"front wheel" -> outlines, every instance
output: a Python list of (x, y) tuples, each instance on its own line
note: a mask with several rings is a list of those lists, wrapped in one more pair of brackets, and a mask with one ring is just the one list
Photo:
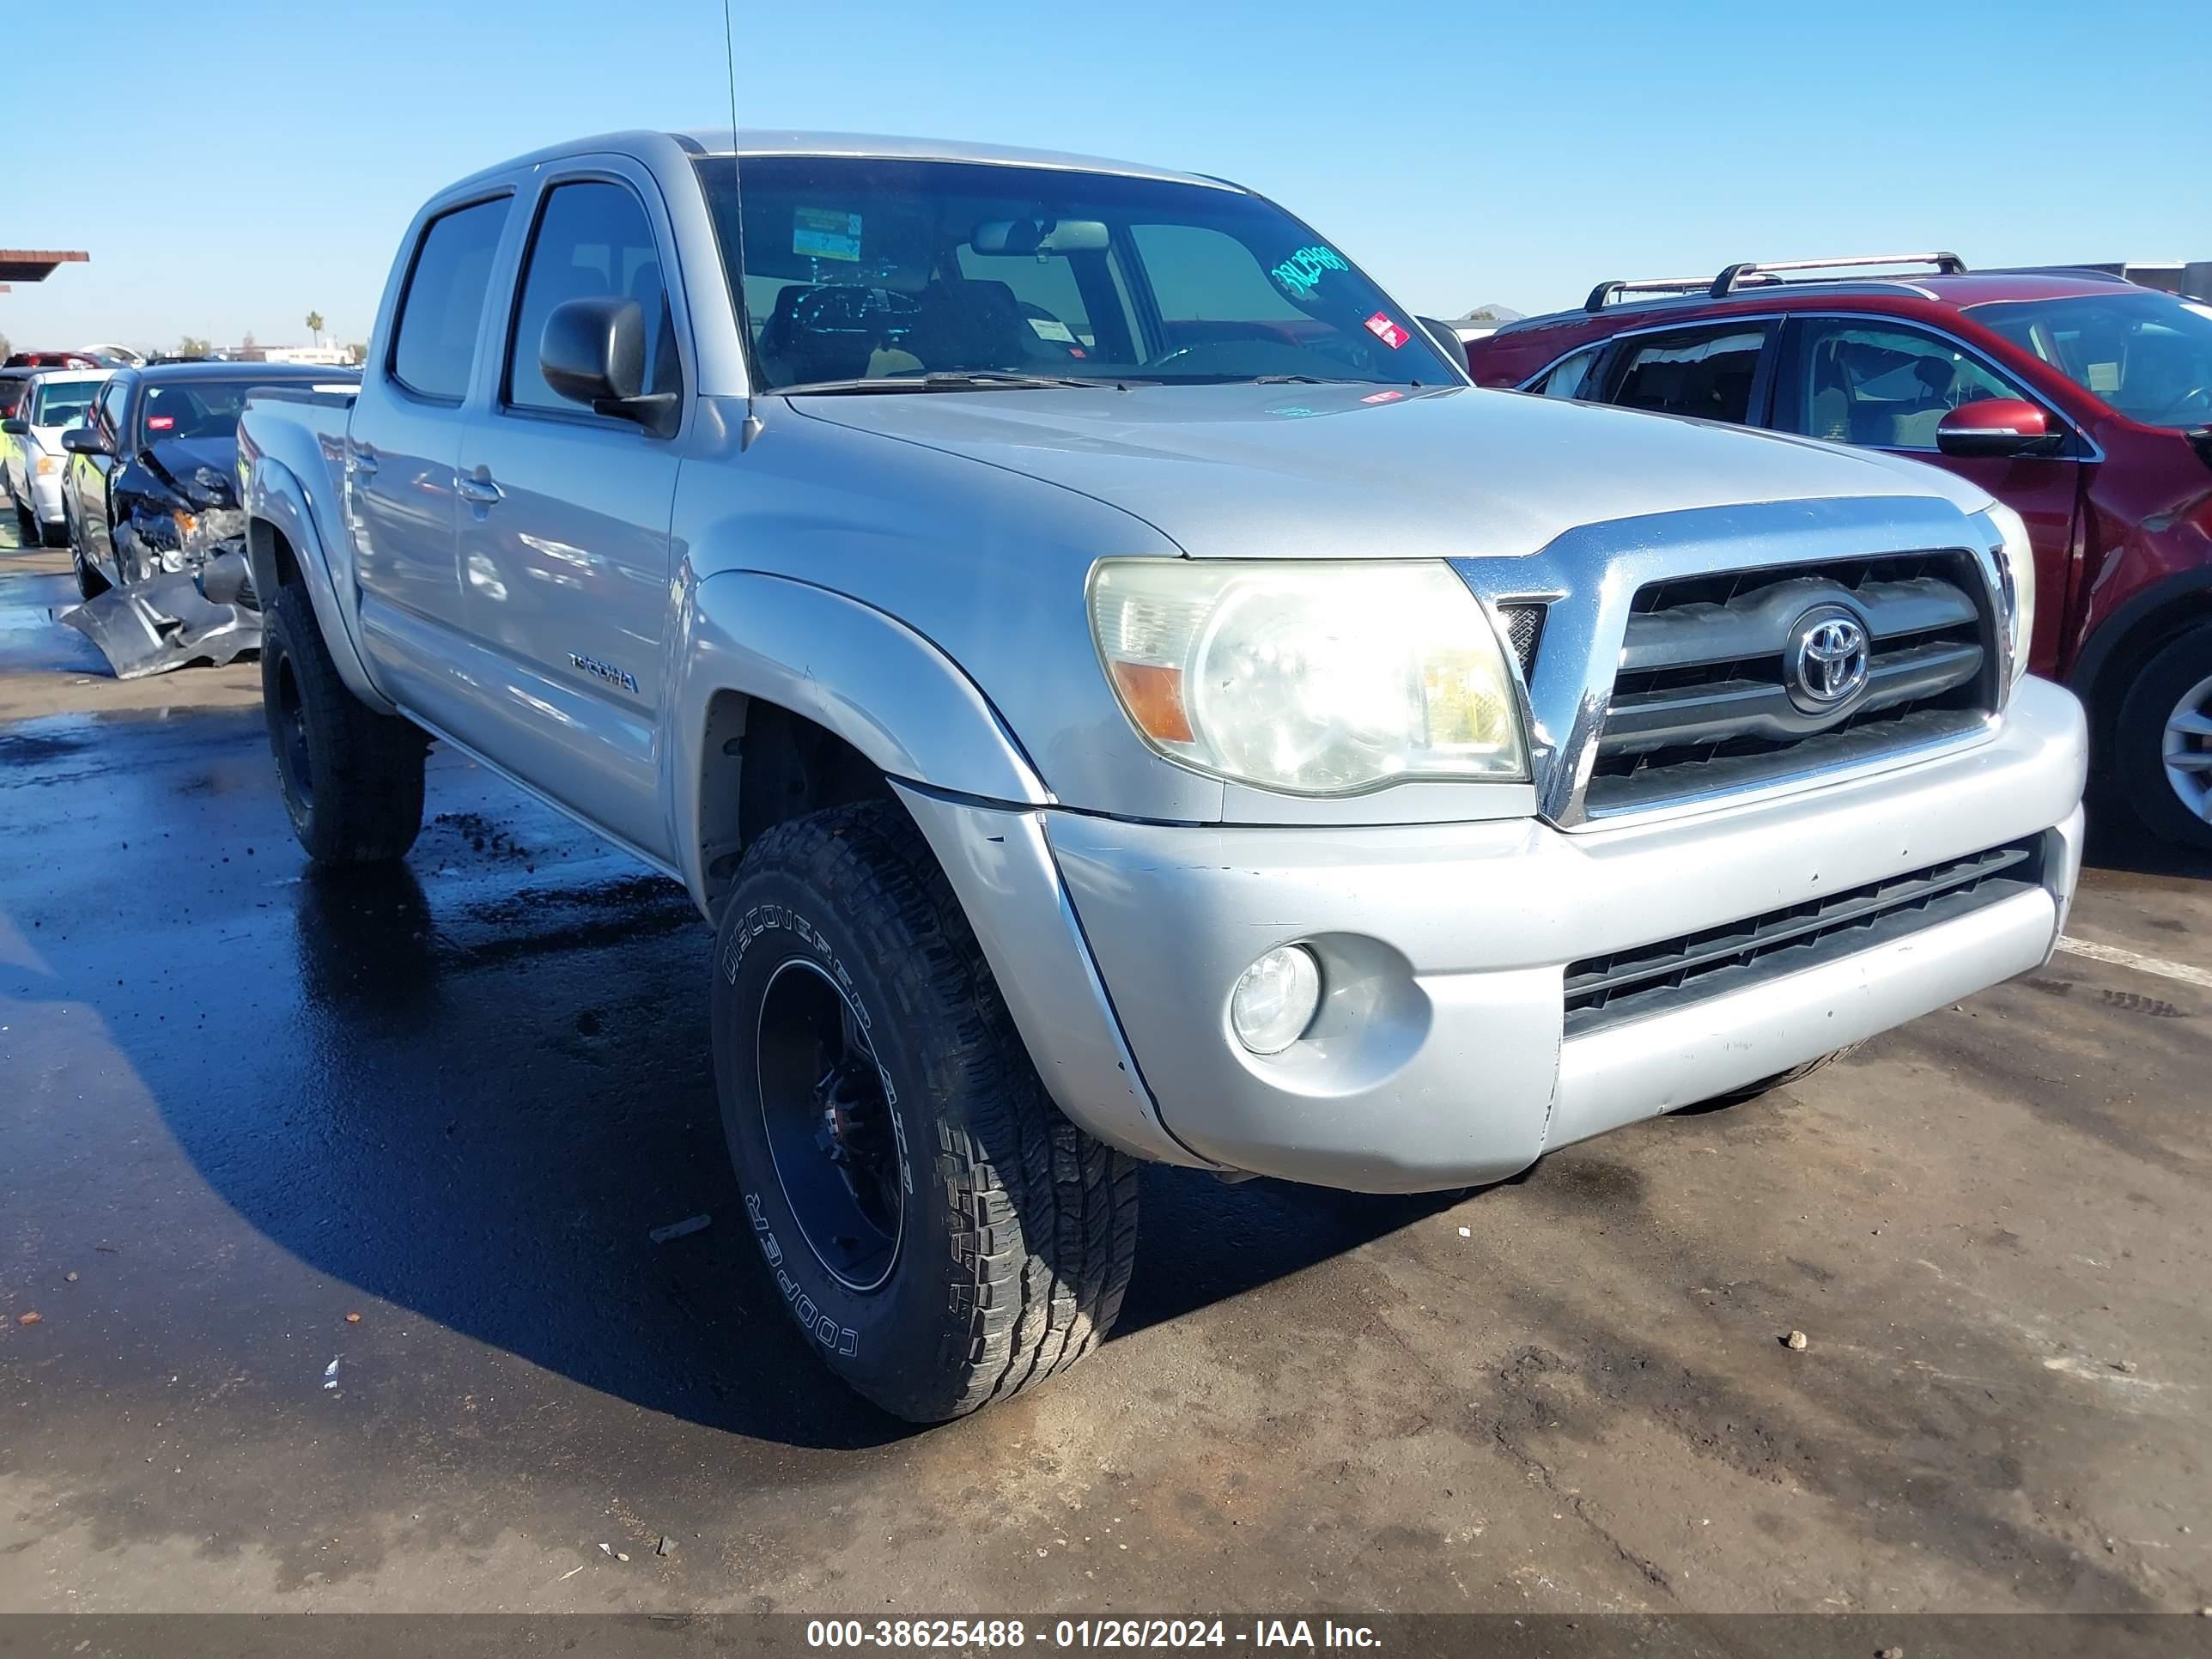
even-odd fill
[(951, 888), (915, 825), (895, 802), (872, 801), (824, 811), (769, 830), (749, 850), (720, 924), (713, 994), (714, 1058), (722, 1116), (751, 1230), (780, 1297), (823, 1361), (858, 1393), (912, 1421), (941, 1421), (1017, 1392), (1068, 1366), (1101, 1341), (1120, 1310), (1134, 1258), (1136, 1166), (1066, 1120), (1046, 1094)]
[(355, 696), (337, 672), (305, 589), (293, 584), (281, 588), (264, 615), (261, 662), (265, 720), (289, 816), (301, 847), (319, 863), (337, 865), (383, 862), (404, 857), (419, 832), (423, 805), (425, 739), (419, 730), (401, 719), (379, 714)]
[(17, 526), (19, 548), (26, 550), (39, 548), (43, 544), (42, 529), (40, 521), (32, 509), (10, 495)]
[(2148, 830), (2168, 842), (2203, 852), (2212, 852), (2212, 622), (2194, 625), (2164, 646), (2138, 673), (2122, 701), (2116, 728), (2112, 767), (2130, 810)]
[(91, 564), (82, 544), (76, 537), (72, 530), (68, 537), (76, 584), (82, 599), (88, 601), (108, 591), (111, 584)]

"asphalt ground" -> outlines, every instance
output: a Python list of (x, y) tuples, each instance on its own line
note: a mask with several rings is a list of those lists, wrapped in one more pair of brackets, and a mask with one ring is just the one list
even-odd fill
[[(64, 555), (0, 555), (0, 1610), (734, 1610), (874, 1614), (1020, 1612), (2190, 1610), (2212, 1601), (2207, 1080), (2212, 1074), (2212, 873), (2100, 830), (2071, 932), (2129, 960), (2076, 956), (1885, 1036), (1817, 1078), (1737, 1108), (1680, 1114), (1553, 1155), (1519, 1180), (1473, 1195), (1389, 1200), (1149, 1170), (1137, 1277), (1117, 1335), (1080, 1368), (1035, 1395), (926, 1431), (882, 1417), (830, 1380), (788, 1326), (742, 1227), (711, 1094), (704, 1015), (708, 935), (680, 893), (457, 755), (433, 751), (428, 826), (404, 868), (370, 880), (319, 876), (295, 848), (273, 784), (252, 663), (121, 685), (50, 612), (72, 598)], [(706, 1227), (658, 1244), (652, 1230), (700, 1215)]]

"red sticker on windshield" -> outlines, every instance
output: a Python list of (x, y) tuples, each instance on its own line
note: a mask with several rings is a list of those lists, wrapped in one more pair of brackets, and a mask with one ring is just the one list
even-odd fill
[(150, 431), (166, 431), (173, 428), (175, 423), (173, 416), (149, 416), (145, 423)]
[(1401, 348), (1413, 337), (1382, 312), (1378, 312), (1365, 319), (1364, 325), (1370, 331), (1394, 349)]

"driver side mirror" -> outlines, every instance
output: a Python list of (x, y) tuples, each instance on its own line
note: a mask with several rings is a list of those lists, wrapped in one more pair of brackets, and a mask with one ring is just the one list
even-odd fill
[(1423, 326), (1448, 359), (1457, 362), (1462, 367), (1468, 367), (1468, 348), (1452, 325), (1432, 318), (1417, 317), (1416, 320)]
[(0, 431), (13, 436), (28, 435), (29, 428), (27, 419), (19, 416), (10, 416), (0, 422)]
[(62, 447), (67, 452), (75, 454), (100, 455), (111, 453), (96, 431), (87, 424), (66, 428), (61, 434)]
[(2063, 447), (2067, 435), (2039, 406), (2017, 398), (1986, 398), (1961, 404), (1945, 414), (1936, 428), (1936, 441), (1940, 453), (1956, 457), (2008, 458), (2055, 455)]
[(548, 318), (540, 343), (539, 368), (548, 386), (561, 397), (582, 404), (600, 415), (631, 420), (658, 432), (673, 429), (673, 394), (645, 395), (643, 385), (647, 353), (646, 326), (642, 308), (635, 300), (609, 295), (572, 300), (556, 307)]

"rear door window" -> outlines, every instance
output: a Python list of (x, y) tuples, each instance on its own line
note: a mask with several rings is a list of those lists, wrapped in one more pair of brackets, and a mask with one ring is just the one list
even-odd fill
[(403, 293), (389, 368), (392, 378), (408, 390), (423, 397), (458, 403), (465, 393), (494, 261), (510, 203), (502, 198), (463, 208), (434, 219), (424, 231)]
[(1620, 368), (1614, 372), (1610, 402), (1625, 407), (1735, 423), (1749, 422), (1761, 361), (1771, 331), (1766, 325), (1736, 325), (1638, 337), (1625, 343)]

